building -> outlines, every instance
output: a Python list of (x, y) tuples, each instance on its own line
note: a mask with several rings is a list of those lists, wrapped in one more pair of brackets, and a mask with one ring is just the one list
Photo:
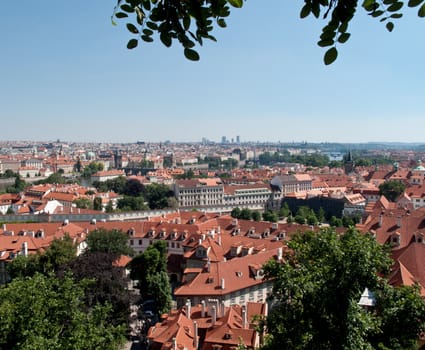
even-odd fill
[(174, 185), (174, 193), (180, 207), (184, 208), (187, 207), (198, 207), (216, 205), (221, 205), (223, 202), (224, 190), (224, 186), (222, 182), (219, 178), (207, 178), (204, 179), (177, 180)]

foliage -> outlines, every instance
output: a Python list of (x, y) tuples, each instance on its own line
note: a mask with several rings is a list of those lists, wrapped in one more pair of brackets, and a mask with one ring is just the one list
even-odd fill
[(258, 211), (252, 211), (251, 216), (252, 220), (256, 221), (260, 221), (261, 219), (261, 213)]
[(123, 196), (125, 197), (119, 199), (117, 203), (117, 208), (121, 210), (122, 211), (140, 211), (149, 209), (145, 202), (145, 198), (142, 196), (137, 197), (129, 196)]
[(323, 167), (329, 164), (329, 156), (317, 153), (313, 154), (303, 154), (291, 155), (288, 151), (284, 151), (272, 153), (268, 152), (263, 153), (259, 157), (259, 161), (261, 165), (272, 165), (278, 163), (299, 163), (311, 167)]
[(6, 192), (11, 193), (19, 193), (23, 191), (26, 186), (26, 184), (25, 180), (23, 180), (19, 174), (16, 174), (15, 177), (14, 185), (13, 186), (9, 186), (6, 190)]
[(167, 185), (161, 184), (153, 183), (146, 187), (146, 198), (149, 204), (150, 209), (162, 209), (168, 207), (168, 201), (167, 203), (168, 198), (173, 197), (173, 193)]
[(278, 221), (278, 217), (277, 213), (274, 212), (269, 210), (263, 213), (263, 220), (266, 221), (272, 222), (276, 222)]
[(103, 209), (102, 204), (102, 198), (100, 197), (95, 197), (93, 201), (93, 209), (95, 210), (99, 210), (99, 211)]
[(75, 199), (73, 202), (73, 204), (75, 204), (77, 208), (86, 209), (92, 209), (93, 207), (93, 203), (89, 198), (82, 197)]
[[(420, 332), (425, 329), (425, 304), (415, 288), (408, 287), (398, 288), (391, 287), (383, 277), (388, 273), (392, 262), (384, 248), (377, 243), (371, 235), (362, 235), (351, 228), (343, 235), (339, 235), (331, 228), (316, 233), (310, 232), (296, 234), (288, 244), (289, 249), (284, 258), (284, 263), (272, 260), (265, 265), (266, 276), (273, 279), (273, 292), (274, 304), (267, 319), (267, 327), (270, 335), (264, 349), (391, 349), (411, 349)], [(357, 303), (363, 291), (366, 287), (376, 294), (376, 306), (374, 312), (370, 313), (360, 307)], [(412, 331), (408, 330), (410, 325), (414, 325)]]
[(394, 202), (396, 201), (399, 196), (403, 193), (404, 193), (406, 186), (404, 183), (398, 181), (392, 180), (394, 181), (387, 181), (379, 185), (379, 191), (380, 195), (384, 195), (389, 201)]
[(45, 179), (35, 182), (35, 184), (64, 184), (68, 181), (67, 180), (61, 173), (57, 172), (50, 175)]
[(116, 325), (125, 324), (128, 322), (130, 302), (130, 296), (127, 288), (128, 284), (128, 280), (125, 276), (123, 268), (115, 265), (116, 255), (114, 254), (102, 252), (86, 252), (62, 267), (60, 272), (60, 276), (69, 271), (70, 271), (76, 280), (81, 281), (87, 279), (95, 282), (88, 285), (85, 291), (84, 300), (87, 307), (92, 309), (96, 304), (105, 305), (111, 305), (111, 311), (108, 320), (111, 324)]
[(131, 179), (127, 180), (122, 191), (124, 195), (137, 197), (142, 195), (145, 191), (145, 187), (139, 180), (135, 179)]
[(47, 274), (54, 272), (57, 272), (60, 267), (76, 258), (77, 248), (72, 239), (67, 234), (61, 239), (55, 238), (45, 252), (40, 252), (36, 254), (32, 254), (26, 257), (22, 255), (18, 256), (9, 263), (7, 265), (8, 272), (11, 278), (32, 276), (37, 272)]
[(109, 306), (96, 305), (90, 309), (86, 309), (83, 303), (84, 290), (87, 283), (86, 281), (78, 283), (69, 276), (60, 279), (50, 276), (37, 274), (30, 278), (17, 278), (7, 285), (0, 288), (0, 313), (2, 317), (0, 324), (0, 348), (14, 350), (40, 350), (44, 349), (59, 350), (64, 349), (87, 350), (103, 349), (108, 350), (116, 350), (124, 341), (124, 331), (123, 327), (112, 325), (106, 321), (110, 310)]
[[(134, 37), (127, 42), (127, 49), (136, 48), (140, 39), (146, 42), (154, 42), (153, 36), (157, 32), (161, 41), (166, 47), (170, 47), (173, 41), (178, 41), (183, 47), (185, 57), (190, 60), (199, 60), (199, 54), (193, 49), (196, 44), (202, 45), (205, 39), (216, 40), (211, 34), (214, 29), (214, 24), (222, 28), (226, 27), (225, 18), (230, 15), (230, 5), (237, 8), (243, 7), (243, 0), (220, 0), (188, 1), (172, 0), (168, 1), (144, 0), (118, 0), (112, 17), (126, 20), (126, 27)], [(357, 0), (310, 0), (305, 2), (300, 11), (300, 17), (305, 18), (312, 15), (317, 19), (321, 18), (326, 21), (317, 44), (321, 47), (328, 48), (324, 55), (324, 62), (327, 66), (336, 60), (338, 54), (337, 45), (345, 43), (352, 35), (348, 31), (348, 27), (354, 15), (359, 4)], [(393, 31), (394, 25), (393, 20), (402, 17), (401, 9), (404, 5), (404, 1), (394, 0), (387, 0), (383, 2), (375, 0), (365, 0), (360, 4), (366, 12), (373, 18), (379, 18), (389, 32)], [(418, 7), (418, 17), (425, 17), (425, 5), (422, 0), (408, 0), (408, 7)]]
[(99, 228), (94, 230), (89, 233), (86, 239), (87, 247), (87, 252), (101, 252), (113, 254), (117, 257), (121, 255), (133, 255), (133, 249), (128, 246), (128, 236), (120, 230), (115, 229), (109, 230), (103, 228)]
[(291, 213), (289, 207), (287, 203), (285, 202), (279, 211), (278, 214), (279, 219), (282, 219), (286, 217)]
[(240, 218), (241, 210), (239, 207), (234, 207), (236, 208), (233, 208), (231, 212), (231, 216), (234, 218)]
[(104, 170), (104, 166), (103, 163), (99, 162), (91, 162), (83, 169), (82, 176), (87, 178), (96, 173)]
[(141, 254), (135, 257), (129, 264), (130, 272), (130, 278), (134, 280), (138, 280), (138, 287), (140, 290), (140, 294), (144, 300), (152, 299), (156, 301), (158, 312), (162, 313), (169, 311), (171, 304), (171, 289), (169, 280), (167, 274), (167, 256), (166, 243), (163, 241), (157, 241), (151, 245)]
[(245, 220), (251, 220), (252, 215), (251, 210), (247, 208), (243, 208), (240, 213), (240, 217), (238, 218)]
[(121, 176), (118, 177), (113, 179), (109, 179), (105, 181), (95, 181), (94, 180), (93, 185), (98, 191), (103, 192), (114, 191), (114, 192), (122, 194), (127, 180), (125, 177)]
[(0, 178), (10, 178), (18, 176), (16, 175), (18, 174), (14, 172), (10, 169), (6, 169), (4, 173), (0, 174)]

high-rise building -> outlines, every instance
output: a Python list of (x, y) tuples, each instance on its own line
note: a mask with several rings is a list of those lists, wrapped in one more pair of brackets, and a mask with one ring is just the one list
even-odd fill
[(240, 136), (238, 136), (240, 135), (236, 136), (236, 143), (239, 144), (240, 144)]
[(221, 143), (224, 143), (222, 144), (227, 143), (227, 141), (226, 136), (222, 136), (221, 141)]

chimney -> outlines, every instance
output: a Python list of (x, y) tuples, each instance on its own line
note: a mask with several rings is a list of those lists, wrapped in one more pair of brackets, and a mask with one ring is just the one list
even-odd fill
[(211, 264), (210, 259), (208, 259), (207, 264), (207, 272), (209, 273), (210, 272)]
[(173, 339), (172, 337), (172, 350), (177, 350), (177, 344), (175, 336)]
[(283, 248), (281, 247), (280, 246), (277, 250), (277, 259), (278, 261), (282, 260), (283, 254)]
[(27, 257), (28, 255), (28, 244), (27, 242), (23, 242), (22, 245), (22, 253), (24, 257)]
[(242, 306), (241, 314), (242, 320), (242, 328), (245, 329), (247, 328), (247, 316), (246, 307), (244, 306)]
[(7, 227), (5, 223), (2, 225), (2, 230), (5, 231), (7, 230)]
[(221, 278), (221, 282), (220, 286), (223, 291), (225, 288), (225, 282), (224, 278)]
[(225, 302), (223, 299), (221, 302), (221, 310), (220, 314), (222, 318), (223, 317), (225, 316)]
[(196, 321), (193, 321), (194, 329), (194, 346), (195, 350), (198, 349), (198, 326)]
[(214, 326), (217, 320), (217, 312), (216, 307), (214, 304), (212, 307), (212, 316), (211, 325)]
[(187, 299), (186, 306), (186, 314), (188, 315), (186, 315), (188, 319), (191, 319), (191, 300), (189, 299)]
[(206, 314), (206, 307), (205, 300), (202, 300), (201, 303), (201, 317), (204, 318)]
[(382, 227), (383, 220), (383, 216), (382, 212), (379, 216), (379, 227)]
[(222, 242), (221, 238), (221, 234), (218, 234), (218, 245), (221, 246)]

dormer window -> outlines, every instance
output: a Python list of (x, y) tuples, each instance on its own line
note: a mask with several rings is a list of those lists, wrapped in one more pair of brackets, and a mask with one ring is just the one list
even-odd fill
[(128, 230), (127, 233), (129, 236), (134, 236), (135, 231), (134, 228), (132, 228)]

